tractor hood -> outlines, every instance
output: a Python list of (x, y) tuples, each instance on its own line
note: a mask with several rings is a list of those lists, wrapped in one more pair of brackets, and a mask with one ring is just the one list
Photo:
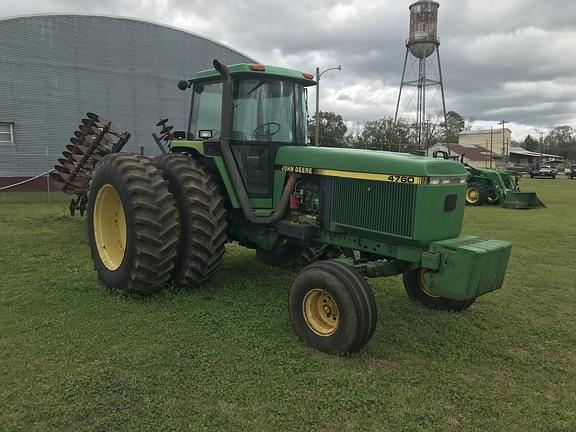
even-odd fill
[(403, 153), (357, 149), (347, 149), (322, 147), (284, 146), (279, 148), (276, 157), (275, 164), (285, 171), (290, 171), (307, 173), (306, 168), (380, 174), (392, 174), (400, 176), (416, 176), (420, 177), (443, 176), (452, 176), (456, 177), (467, 176), (467, 171), (461, 163), (454, 161), (427, 157)]

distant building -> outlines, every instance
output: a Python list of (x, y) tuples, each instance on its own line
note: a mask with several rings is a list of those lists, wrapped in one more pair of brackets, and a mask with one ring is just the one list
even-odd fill
[(452, 157), (456, 156), (459, 158), (463, 156), (463, 161), (472, 166), (478, 168), (489, 168), (501, 170), (507, 168), (522, 171), (528, 171), (533, 167), (539, 164), (543, 163), (555, 165), (565, 161), (561, 156), (552, 154), (535, 152), (530, 151), (518, 146), (510, 146), (508, 158), (504, 155), (493, 153), (491, 162), (491, 153), (487, 148), (479, 145), (461, 144), (450, 144), (440, 143), (433, 146), (428, 149), (428, 155), (432, 156), (435, 151), (441, 151), (448, 152)]
[[(452, 156), (458, 156), (460, 159), (463, 155), (463, 162), (477, 168), (490, 168), (490, 151), (484, 147), (477, 145), (446, 144), (440, 143), (429, 148), (428, 152), (429, 156), (432, 156), (434, 151), (441, 151), (448, 152)], [(494, 155), (491, 167), (496, 168), (496, 164), (501, 165), (502, 163), (502, 155)]]
[[(0, 64), (0, 187), (40, 174), (52, 168), (86, 112), (90, 110), (112, 121), (118, 127), (133, 134), (125, 151), (139, 152), (142, 146), (147, 155), (158, 151), (150, 135), (158, 129), (154, 126), (161, 118), (168, 117), (177, 130), (185, 129), (189, 113), (190, 95), (177, 89), (177, 82), (182, 79), (189, 79), (200, 70), (212, 67), (212, 61), (216, 58), (228, 64), (254, 61), (248, 57), (222, 44), (179, 29), (140, 20), (102, 16), (64, 15), (37, 15), (13, 18), (0, 19), (0, 50), (2, 57)], [(40, 180), (39, 185), (46, 186), (46, 178)]]
[(509, 162), (512, 167), (528, 171), (532, 167), (540, 163), (550, 163), (554, 165), (564, 161), (564, 157), (557, 155), (530, 151), (518, 146), (512, 146), (510, 149)]
[(491, 130), (466, 131), (459, 134), (458, 144), (463, 145), (468, 145), (481, 146), (496, 155), (502, 156), (508, 154), (511, 143), (511, 133), (510, 129), (495, 128)]

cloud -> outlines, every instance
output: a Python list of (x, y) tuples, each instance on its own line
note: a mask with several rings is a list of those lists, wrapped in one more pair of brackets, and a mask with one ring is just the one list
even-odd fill
[[(128, 16), (170, 24), (222, 42), (260, 61), (313, 72), (317, 66), (324, 69), (342, 64), (342, 72), (331, 72), (323, 77), (321, 89), (321, 109), (335, 111), (352, 121), (363, 121), (394, 114), (409, 23), (408, 3), (389, 0), (302, 0), (298, 2), (283, 0), (102, 0), (88, 3), (71, 0), (33, 0), (27, 1), (3, 0), (0, 6), (0, 16), (45, 12), (92, 13)], [(560, 124), (576, 124), (576, 81), (573, 74), (576, 68), (576, 2), (565, 0), (538, 1), (534, 0), (440, 0), (439, 16), (440, 51), (444, 76), (447, 108), (487, 124), (505, 118), (522, 130)], [(310, 104), (314, 104), (315, 91), (311, 90)]]

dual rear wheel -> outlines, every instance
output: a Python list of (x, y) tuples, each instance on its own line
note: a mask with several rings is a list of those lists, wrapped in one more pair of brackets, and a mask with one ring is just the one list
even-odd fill
[(90, 249), (99, 278), (105, 286), (130, 294), (145, 295), (155, 293), (171, 282), (175, 286), (190, 287), (203, 283), (212, 277), (220, 265), (224, 249), (227, 228), (224, 201), (213, 176), (198, 162), (184, 155), (168, 154), (152, 159), (142, 156), (124, 153), (117, 153), (106, 156), (97, 164), (90, 186), (87, 223)]

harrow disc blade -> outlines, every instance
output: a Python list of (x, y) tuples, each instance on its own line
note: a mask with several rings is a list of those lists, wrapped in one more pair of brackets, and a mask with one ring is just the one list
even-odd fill
[(70, 170), (67, 168), (61, 165), (55, 165), (53, 169), (59, 173), (64, 174), (70, 174)]
[(69, 167), (72, 166), (73, 168), (74, 164), (74, 161), (69, 159), (61, 158), (59, 158), (58, 161), (59, 162), (61, 166)]
[(64, 186), (64, 181), (58, 172), (51, 171), (49, 174), (52, 179), (57, 185), (61, 187)]
[(60, 172), (60, 176), (64, 181), (64, 182), (74, 186), (75, 185), (81, 186), (82, 185), (89, 182), (90, 178), (86, 175), (84, 174), (80, 174), (80, 173), (73, 177), (71, 174)]
[(80, 125), (79, 128), (79, 130), (89, 136), (94, 135), (98, 134), (98, 130), (95, 131), (94, 128), (84, 125)]
[(88, 118), (86, 118), (81, 120), (82, 125), (88, 126), (89, 127), (93, 127), (97, 125), (97, 122), (92, 119)]
[(66, 146), (67, 149), (70, 153), (75, 154), (83, 155), (85, 152), (85, 147), (79, 144), (77, 145), (70, 144)]

